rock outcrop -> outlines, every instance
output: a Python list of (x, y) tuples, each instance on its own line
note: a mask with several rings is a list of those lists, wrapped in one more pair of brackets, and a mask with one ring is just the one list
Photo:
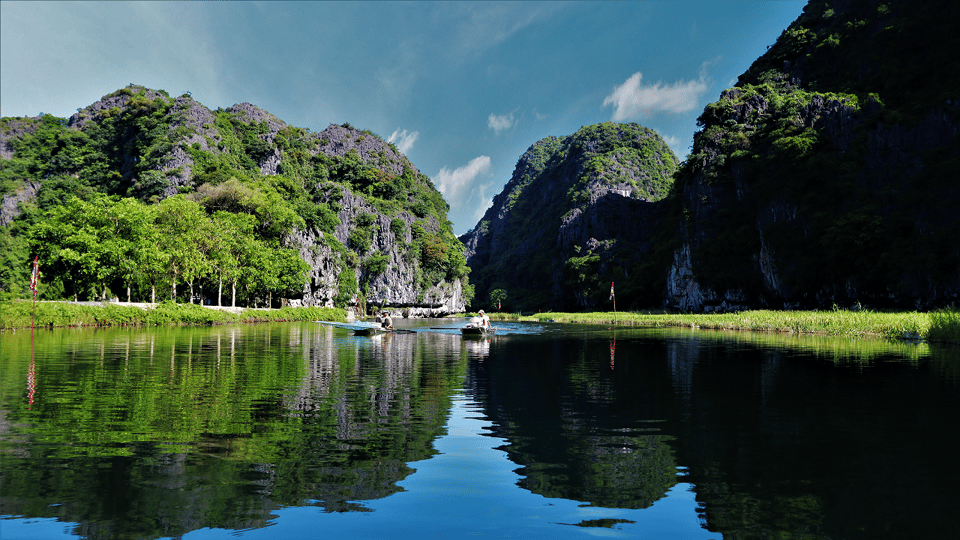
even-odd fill
[(680, 238), (668, 274), (665, 305), (674, 309), (702, 311), (756, 308), (816, 308), (857, 305), (927, 310), (960, 300), (960, 223), (955, 213), (960, 204), (960, 186), (956, 181), (956, 168), (960, 163), (960, 96), (954, 72), (943, 78), (924, 75), (937, 70), (941, 51), (956, 50), (957, 33), (944, 27), (944, 11), (957, 11), (951, 3), (924, 4), (858, 1), (839, 4), (813, 0), (770, 50), (729, 90), (704, 110), (691, 155), (678, 173), (676, 222)]
[(657, 224), (663, 218), (655, 203), (668, 192), (676, 165), (675, 155), (655, 132), (637, 125), (607, 123), (586, 127), (567, 137), (549, 137), (534, 144), (519, 160), (512, 177), (475, 228), (460, 238), (466, 246), (467, 263), (472, 268), (471, 279), (483, 304), (496, 307), (498, 298), (511, 309), (578, 309), (595, 307), (608, 297), (608, 290), (598, 284), (622, 280), (619, 296), (625, 308), (651, 292), (640, 274), (653, 256)]
[[(0, 226), (7, 226), (20, 215), (19, 204), (34, 200), (49, 182), (61, 191), (69, 184), (153, 203), (178, 194), (200, 203), (213, 196), (218, 202), (209, 212), (231, 204), (231, 210), (259, 215), (267, 206), (285, 213), (287, 222), (300, 224), (280, 234), (279, 243), (298, 252), (310, 270), (301, 291), (286, 291), (284, 302), (296, 305), (333, 307), (356, 303), (400, 310), (407, 316), (437, 316), (464, 311), (473, 291), (465, 282), (466, 269), (462, 244), (454, 236), (446, 214), (448, 207), (432, 183), (396, 147), (374, 134), (345, 125), (332, 125), (318, 133), (289, 125), (273, 115), (247, 102), (212, 111), (186, 94), (172, 99), (164, 92), (131, 84), (80, 110), (66, 121), (49, 117), (4, 119), (0, 131), (0, 160), (17, 158), (16, 145), (42, 127), (50, 133), (44, 140), (30, 140), (38, 155), (55, 155), (45, 163), (27, 165), (23, 178), (0, 196)], [(64, 193), (43, 204), (54, 204)]]

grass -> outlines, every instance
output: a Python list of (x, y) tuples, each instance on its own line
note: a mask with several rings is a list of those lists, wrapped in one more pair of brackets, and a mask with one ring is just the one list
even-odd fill
[(499, 320), (600, 324), (610, 324), (667, 327), (688, 327), (723, 330), (872, 337), (880, 337), (902, 340), (921, 340), (947, 342), (960, 342), (960, 310), (949, 308), (929, 313), (913, 312), (879, 312), (867, 310), (801, 311), (778, 311), (762, 310), (720, 314), (679, 314), (618, 312), (615, 319), (613, 312), (573, 313), (542, 313), (526, 316), (496, 313), (490, 314), (491, 318)]
[[(686, 327), (723, 330), (840, 336), (877, 337), (900, 340), (924, 340), (932, 342), (960, 343), (960, 310), (952, 308), (931, 312), (879, 312), (868, 310), (798, 311), (776, 311), (764, 310), (719, 314), (683, 314), (618, 312), (615, 319), (613, 312), (572, 313), (540, 313), (529, 315), (514, 313), (489, 313), (492, 319), (500, 321), (526, 321), (635, 326)], [(343, 309), (306, 307), (274, 309), (246, 309), (237, 314), (192, 304), (161, 303), (150, 309), (120, 304), (82, 305), (65, 302), (36, 302), (36, 326), (45, 328), (64, 327), (154, 326), (171, 325), (203, 325), (322, 320), (345, 321), (345, 313)], [(26, 300), (0, 300), (0, 330), (32, 327), (33, 323), (33, 303)]]
[[(73, 327), (163, 326), (168, 325), (212, 325), (219, 324), (322, 320), (345, 321), (345, 311), (341, 309), (305, 307), (270, 310), (264, 309), (245, 309), (238, 314), (208, 308), (194, 304), (159, 303), (153, 308), (144, 309), (136, 306), (107, 303), (96, 305), (83, 305), (66, 302), (36, 302), (36, 328)], [(33, 311), (34, 307), (32, 301), (21, 300), (0, 301), (0, 330), (34, 327)]]

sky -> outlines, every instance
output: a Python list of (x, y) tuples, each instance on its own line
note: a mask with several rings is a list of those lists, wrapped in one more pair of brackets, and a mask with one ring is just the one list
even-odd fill
[(544, 137), (571, 135), (583, 126), (604, 122), (635, 122), (658, 132), (681, 160), (690, 152), (697, 117), (757, 59), (802, 12), (806, 0), (656, 0), (592, 1), (508, 2), (160, 2), (0, 2), (0, 116), (35, 116), (42, 112), (64, 117), (131, 83), (180, 95), (187, 91), (210, 110), (248, 101), (292, 125), (319, 132), (331, 124), (349, 123), (394, 143), (442, 193), (451, 207), (448, 215), (458, 236), (473, 228), (511, 176), (521, 154)]

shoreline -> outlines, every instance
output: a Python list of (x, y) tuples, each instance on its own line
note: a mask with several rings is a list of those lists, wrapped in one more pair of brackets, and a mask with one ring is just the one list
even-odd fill
[(17, 299), (0, 301), (0, 332), (31, 328), (47, 329), (54, 328), (111, 327), (215, 325), (219, 324), (281, 322), (312, 320), (331, 320), (342, 321), (346, 319), (346, 310), (335, 308), (286, 307), (277, 309), (202, 305), (198, 304), (178, 304), (170, 302), (154, 303), (83, 301), (40, 301), (35, 303), (30, 300)]
[(878, 312), (867, 310), (849, 311), (845, 310), (823, 311), (783, 311), (761, 310), (719, 314), (671, 314), (667, 313), (603, 312), (575, 313), (548, 312), (528, 315), (501, 313), (489, 313), (492, 319), (504, 321), (554, 322), (578, 324), (604, 324), (624, 326), (678, 327), (751, 332), (879, 338), (910, 342), (929, 341), (933, 342), (960, 343), (960, 310), (946, 309), (928, 313), (914, 312)]
[[(908, 342), (929, 342), (960, 343), (960, 309), (949, 308), (932, 312), (879, 312), (867, 310), (795, 311), (760, 310), (718, 314), (677, 314), (650, 312), (588, 312), (578, 313), (546, 312), (530, 314), (495, 312), (489, 314), (492, 320), (504, 321), (661, 327), (679, 327), (750, 332), (878, 338)], [(252, 323), (315, 320), (346, 321), (348, 315), (344, 309), (307, 307), (257, 308), (170, 303), (43, 301), (36, 303), (36, 325), (33, 316), (34, 303), (29, 300), (0, 300), (0, 331), (32, 328), (186, 325), (207, 325), (246, 322)]]

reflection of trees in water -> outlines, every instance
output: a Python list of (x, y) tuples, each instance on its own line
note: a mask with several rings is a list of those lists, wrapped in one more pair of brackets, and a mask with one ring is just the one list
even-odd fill
[(794, 336), (759, 344), (740, 339), (718, 340), (710, 337), (670, 340), (671, 377), (682, 404), (677, 432), (682, 463), (689, 468), (706, 527), (731, 538), (953, 538), (957, 530), (952, 508), (956, 506), (955, 482), (960, 476), (955, 454), (960, 442), (960, 410), (956, 386), (934, 361), (917, 363), (910, 355), (871, 353), (860, 357), (861, 340), (852, 340), (850, 350), (791, 347)]
[[(395, 484), (413, 472), (407, 463), (432, 456), (432, 441), (442, 432), (453, 391), (462, 381), (464, 364), (459, 358), (459, 343), (417, 341), (416, 336), (391, 335), (385, 340), (349, 340), (314, 326), (292, 324), (100, 334), (102, 339), (48, 345), (37, 368), (38, 400), (26, 420), (23, 408), (11, 408), (8, 426), (31, 426), (2, 442), (5, 456), (22, 455), (1, 464), (5, 487), (2, 513), (34, 517), (54, 517), (82, 523), (77, 532), (95, 538), (178, 536), (200, 527), (243, 528), (264, 526), (274, 508), (314, 501), (328, 511), (365, 510), (353, 501), (377, 499), (400, 490)], [(27, 364), (3, 371), (25, 381)]]
[(662, 413), (646, 393), (660, 394), (666, 376), (661, 365), (657, 367), (650, 363), (641, 366), (636, 362), (647, 352), (632, 343), (617, 343), (615, 364), (611, 362), (611, 346), (606, 340), (584, 341), (518, 338), (511, 341), (511, 348), (500, 348), (483, 363), (471, 364), (469, 386), (494, 423), (493, 434), (509, 441), (503, 448), (514, 462), (521, 465), (519, 486), (547, 497), (571, 499), (605, 507), (643, 508), (651, 505), (676, 484), (676, 461), (668, 441), (673, 438), (661, 431)]

